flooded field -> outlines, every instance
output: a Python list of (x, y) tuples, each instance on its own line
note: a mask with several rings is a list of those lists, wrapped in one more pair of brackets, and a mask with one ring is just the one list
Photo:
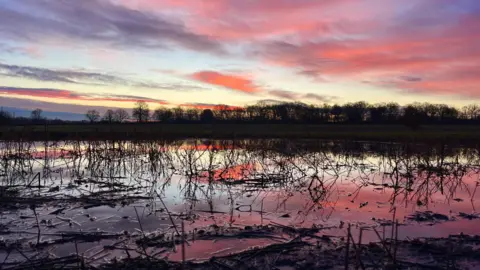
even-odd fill
[[(137, 259), (156, 260), (175, 266), (175, 262), (187, 261), (200, 269), (209, 269), (204, 262), (212, 262), (212, 257), (241, 261), (259, 257), (261, 251), (281, 246), (264, 265), (291, 265), (291, 259), (278, 255), (302, 245), (313, 246), (322, 251), (355, 252), (352, 259), (347, 257), (344, 262), (364, 268), (361, 256), (371, 257), (369, 248), (361, 245), (373, 242), (378, 243), (394, 263), (408, 261), (410, 245), (413, 241), (445, 241), (444, 247), (456, 242), (469, 243), (468, 251), (478, 251), (480, 228), (480, 181), (480, 148), (476, 145), (466, 145), (348, 142), (266, 139), (262, 140), (230, 140), (126, 141), (0, 142), (0, 269), (21, 269), (53, 266), (79, 268), (111, 266), (120, 261)], [(454, 263), (467, 268), (480, 259), (477, 255), (470, 258), (460, 258)], [(429, 264), (430, 256), (407, 262), (419, 266)], [(328, 263), (343, 267), (344, 259), (332, 258)], [(232, 269), (224, 262), (217, 262), (213, 269)], [(379, 259), (371, 259), (372, 266), (380, 264)]]

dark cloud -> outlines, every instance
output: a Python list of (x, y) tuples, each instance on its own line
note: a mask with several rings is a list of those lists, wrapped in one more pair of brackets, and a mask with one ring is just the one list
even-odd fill
[(185, 103), (178, 106), (191, 108), (198, 109), (213, 109), (211, 110), (220, 109), (228, 109), (232, 110), (234, 109), (241, 108), (243, 107), (234, 106), (223, 104), (202, 103), (201, 103)]
[(273, 96), (281, 98), (286, 99), (297, 101), (297, 100), (306, 99), (313, 100), (317, 102), (330, 102), (336, 99), (337, 98), (333, 96), (321, 95), (313, 93), (308, 93), (304, 94), (290, 91), (280, 90), (272, 90), (268, 92), (268, 93)]
[(408, 82), (418, 82), (422, 80), (422, 78), (413, 76), (400, 76), (400, 79)]
[(42, 68), (26, 66), (12, 65), (4, 64), (0, 62), (0, 76), (17, 77), (40, 81), (92, 85), (118, 85), (134, 87), (171, 90), (200, 90), (204, 88), (195, 85), (191, 85), (176, 83), (160, 83), (144, 81), (136, 81), (132, 79), (120, 77), (119, 75), (114, 75), (106, 73), (94, 72), (84, 70), (54, 69)]
[(102, 0), (61, 1), (53, 0), (23, 0), (21, 1), (7, 1), (0, 5), (0, 36), (30, 41), (37, 43), (54, 39), (66, 39), (74, 42), (79, 41), (83, 43), (90, 42), (122, 47), (153, 48), (170, 48), (181, 47), (199, 51), (218, 53), (223, 53), (223, 49), (218, 42), (207, 36), (199, 35), (189, 31), (183, 24), (170, 21), (158, 15), (145, 11), (133, 10), (121, 5), (117, 5), (110, 1)]
[(297, 99), (299, 98), (299, 94), (295, 92), (282, 90), (272, 90), (268, 92), (270, 93), (269, 94), (274, 96), (277, 97), (293, 100)]
[(321, 102), (332, 102), (332, 101), (337, 99), (337, 97), (331, 96), (321, 95), (313, 93), (306, 93), (308, 94), (304, 94), (302, 97), (306, 99), (315, 100)]
[(258, 104), (275, 105), (285, 103), (285, 101), (273, 99), (261, 99), (263, 100), (259, 100), (255, 103)]

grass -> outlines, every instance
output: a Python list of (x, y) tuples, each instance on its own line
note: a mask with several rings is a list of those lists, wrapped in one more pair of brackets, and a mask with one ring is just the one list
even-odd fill
[(25, 139), (37, 140), (49, 139), (53, 140), (70, 139), (144, 139), (167, 138), (257, 138), (309, 138), (332, 139), (367, 140), (438, 140), (475, 141), (480, 138), (480, 126), (468, 125), (425, 125), (416, 130), (400, 125), (379, 125), (321, 124), (317, 125), (297, 124), (293, 125), (279, 124), (166, 124), (151, 123), (147, 124), (88, 124), (54, 125), (46, 126), (40, 125), (18, 126), (6, 126), (0, 127), (0, 139), (6, 140)]

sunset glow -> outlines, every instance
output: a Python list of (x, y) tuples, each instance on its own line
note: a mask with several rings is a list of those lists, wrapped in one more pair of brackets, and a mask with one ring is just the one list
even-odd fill
[[(266, 100), (290, 102), (297, 101), (315, 105), (353, 102), (365, 100), (371, 103), (394, 101), (403, 104), (418, 102), (443, 103), (459, 107), (480, 101), (480, 3), (475, 0), (346, 0), (330, 1), (308, 0), (273, 0), (251, 1), (222, 0), (103, 0), (62, 1), (43, 0), (6, 0), (0, 2), (0, 106), (27, 109), (38, 107), (51, 111), (74, 112), (96, 108), (132, 108), (137, 101), (146, 101), (152, 108), (182, 106), (200, 109), (213, 108), (218, 105), (243, 106)], [(65, 108), (60, 104), (72, 104), (80, 107)]]

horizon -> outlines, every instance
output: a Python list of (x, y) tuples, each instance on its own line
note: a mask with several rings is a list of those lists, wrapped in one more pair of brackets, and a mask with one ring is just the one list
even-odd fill
[(97, 0), (69, 1), (30, 0), (17, 1), (8, 0), (0, 2), (0, 106), (25, 110), (40, 108), (46, 112), (81, 114), (90, 109), (105, 110), (111, 108), (131, 109), (137, 101), (146, 101), (152, 110), (160, 106), (171, 107), (201, 108), (218, 105), (245, 106), (268, 100), (278, 102), (300, 102), (316, 105), (365, 101), (371, 104), (394, 101), (403, 106), (415, 102), (450, 105), (457, 108), (480, 102), (480, 38), (476, 24), (480, 26), (480, 2), (473, 0), (422, 0), (408, 1), (386, 0), (342, 0), (333, 2), (312, 0), (252, 1), (219, 0), (209, 1), (178, 0), (174, 1)]
[[(146, 110), (146, 116), (148, 120), (157, 121), (172, 121), (170, 120), (160, 119), (165, 111), (170, 111), (173, 115), (178, 108), (182, 113), (185, 121), (194, 114), (194, 118), (199, 117), (207, 111), (216, 112), (222, 115), (226, 112), (241, 112), (246, 113), (251, 109), (255, 111), (266, 109), (279, 114), (286, 107), (294, 108), (313, 109), (312, 113), (327, 113), (332, 116), (337, 114), (341, 115), (347, 119), (351, 117), (352, 109), (355, 108), (356, 113), (368, 118), (367, 115), (380, 113), (381, 117), (387, 117), (388, 114), (397, 114), (398, 119), (408, 117), (405, 113), (410, 110), (409, 115), (414, 110), (418, 118), (422, 114), (431, 120), (440, 117), (441, 122), (445, 116), (451, 120), (478, 120), (480, 109), (480, 105), (475, 103), (468, 104), (462, 107), (450, 106), (446, 104), (437, 104), (425, 102), (422, 103), (418, 102), (402, 105), (395, 102), (381, 103), (372, 104), (365, 101), (353, 102), (341, 104), (310, 104), (299, 102), (289, 102), (261, 101), (256, 104), (241, 106), (230, 106), (223, 104), (214, 105), (206, 104), (199, 104), (195, 107), (186, 107), (182, 106), (172, 107), (161, 106), (151, 109), (145, 101), (139, 101), (134, 108), (127, 109), (115, 107), (86, 107), (89, 109), (84, 112), (65, 112), (44, 110), (38, 107), (32, 110), (6, 106), (0, 106), (0, 113), (7, 113), (2, 115), (9, 119), (21, 118), (35, 120), (61, 120), (78, 122), (109, 122), (121, 122), (128, 120), (143, 122), (142, 117), (138, 119), (139, 115), (134, 116), (134, 112), (140, 110)], [(88, 115), (93, 113), (99, 117), (92, 121)], [(120, 120), (112, 120), (120, 114), (126, 115)], [(240, 120), (231, 115), (232, 119)], [(379, 120), (373, 120), (374, 123)]]

